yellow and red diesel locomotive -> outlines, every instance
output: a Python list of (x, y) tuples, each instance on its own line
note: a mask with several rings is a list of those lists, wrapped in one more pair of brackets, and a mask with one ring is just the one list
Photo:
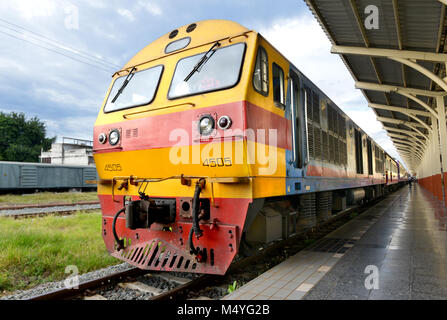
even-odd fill
[(278, 240), (320, 223), (350, 204), (378, 197), (406, 180), (406, 170), (382, 149), (289, 61), (258, 33), (231, 21), (207, 20), (182, 27), (163, 36), (143, 49), (115, 74), (94, 129), (94, 155), (99, 176), (98, 189), (103, 215), (103, 236), (107, 249), (113, 256), (143, 269), (220, 274), (224, 274), (241, 247)]

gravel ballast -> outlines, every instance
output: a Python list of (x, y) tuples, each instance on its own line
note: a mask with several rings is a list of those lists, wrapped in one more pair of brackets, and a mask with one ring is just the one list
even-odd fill
[[(64, 283), (65, 279), (61, 281), (48, 283), (40, 285), (32, 289), (24, 291), (18, 291), (11, 295), (0, 298), (0, 300), (26, 300), (30, 298), (57, 290), (65, 287)], [(133, 268), (130, 264), (125, 263), (123, 264), (117, 265), (87, 273), (79, 276), (79, 282), (82, 283), (96, 279), (116, 273), (125, 271)]]
[(24, 215), (30, 215), (37, 214), (35, 215), (50, 213), (55, 213), (73, 211), (93, 210), (100, 209), (100, 204), (88, 204), (86, 205), (64, 206), (53, 207), (35, 208), (13, 209), (4, 210), (0, 210), (0, 216), (10, 217)]

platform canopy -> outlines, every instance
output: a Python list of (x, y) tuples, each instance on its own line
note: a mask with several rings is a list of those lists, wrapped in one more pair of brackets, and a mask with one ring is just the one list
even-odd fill
[[(438, 141), (432, 149), (440, 151), (438, 132), (439, 128), (438, 123), (445, 129), (445, 103), (443, 98), (447, 91), (446, 72), (447, 54), (446, 37), (447, 23), (445, 13), (446, 0), (304, 0), (307, 4), (333, 44), (332, 53), (339, 54), (356, 82), (356, 88), (361, 89), (370, 106), (375, 112), (401, 156), (413, 172), (419, 167), (432, 141)], [(436, 140), (431, 138), (436, 135)]]

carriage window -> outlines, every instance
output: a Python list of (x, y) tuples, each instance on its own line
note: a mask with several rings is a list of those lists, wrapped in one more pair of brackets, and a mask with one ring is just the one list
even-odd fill
[[(245, 44), (241, 43), (228, 46), (212, 51), (208, 55), (208, 59), (202, 60), (204, 57), (204, 53), (192, 56), (179, 60), (172, 81), (168, 96), (169, 99), (173, 99), (187, 96), (230, 88), (234, 86), (239, 82), (245, 50)], [(196, 67), (200, 61), (205, 61), (196, 71)]]
[(254, 74), (253, 79), (253, 83), (255, 90), (264, 95), (267, 96), (269, 91), (268, 64), (268, 57), (266, 52), (264, 48), (260, 47), (259, 46), (256, 62)]
[(273, 63), (273, 69), (272, 67), (273, 77), (273, 94), (275, 105), (280, 106), (278, 107), (284, 108), (285, 102), (284, 91), (285, 93), (284, 84), (284, 72), (281, 67), (280, 68), (277, 64)]

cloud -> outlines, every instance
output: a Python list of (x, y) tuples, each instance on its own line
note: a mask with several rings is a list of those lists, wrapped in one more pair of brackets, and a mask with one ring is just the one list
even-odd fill
[(364, 99), (360, 91), (354, 89), (354, 82), (346, 68), (338, 56), (330, 54), (331, 44), (315, 19), (310, 14), (282, 20), (275, 22), (270, 26), (261, 29), (260, 33), (291, 61), (293, 62), (296, 67), (315, 83), (336, 103), (341, 107), (348, 103), (363, 101), (365, 103)]
[(56, 12), (57, 6), (56, 1), (52, 0), (41, 0), (37, 1), (33, 0), (16, 0), (13, 5), (10, 6), (10, 8), (16, 10), (22, 17), (26, 19), (30, 19), (36, 17), (48, 17), (53, 16)]
[[(93, 129), (92, 123), (94, 123), (97, 117), (91, 116), (78, 116), (76, 117), (61, 117), (56, 120), (43, 119), (44, 124), (45, 123), (47, 131), (47, 136), (50, 137), (57, 136), (58, 140), (60, 140), (64, 137), (69, 137), (90, 140), (92, 139)], [(64, 132), (61, 134), (59, 133)]]
[(377, 121), (373, 121), (376, 117), (374, 111), (370, 109), (364, 110), (349, 111), (349, 115), (351, 119), (367, 133), (371, 136), (376, 136), (382, 132), (384, 132), (383, 127), (381, 122)]
[(148, 12), (154, 16), (159, 16), (163, 14), (163, 12), (161, 8), (156, 4), (152, 2), (144, 1), (139, 1), (138, 4), (138, 6), (143, 8)]
[(119, 9), (117, 9), (118, 14), (119, 14), (127, 19), (132, 22), (136, 20), (135, 16), (134, 15), (130, 10), (121, 8)]
[(18, 62), (11, 59), (8, 59), (0, 57), (0, 71), (6, 72), (11, 73), (9, 72), (19, 73), (22, 75), (26, 74), (28, 70), (23, 63)]
[(144, 10), (154, 16), (161, 16), (163, 13), (162, 9), (156, 4), (152, 2), (144, 1), (140, 0), (142, 1), (139, 1), (134, 5), (132, 9), (119, 8), (117, 11), (120, 15), (124, 17), (133, 23), (136, 19), (137, 21), (136, 15), (142, 11), (143, 10)]
[(91, 99), (87, 99), (68, 93), (64, 93), (53, 89), (47, 88), (39, 88), (34, 91), (38, 99), (47, 99), (57, 105), (60, 106), (68, 105), (69, 106), (76, 106), (79, 110), (83, 109), (91, 111), (92, 107), (96, 107), (100, 104), (96, 101)]

